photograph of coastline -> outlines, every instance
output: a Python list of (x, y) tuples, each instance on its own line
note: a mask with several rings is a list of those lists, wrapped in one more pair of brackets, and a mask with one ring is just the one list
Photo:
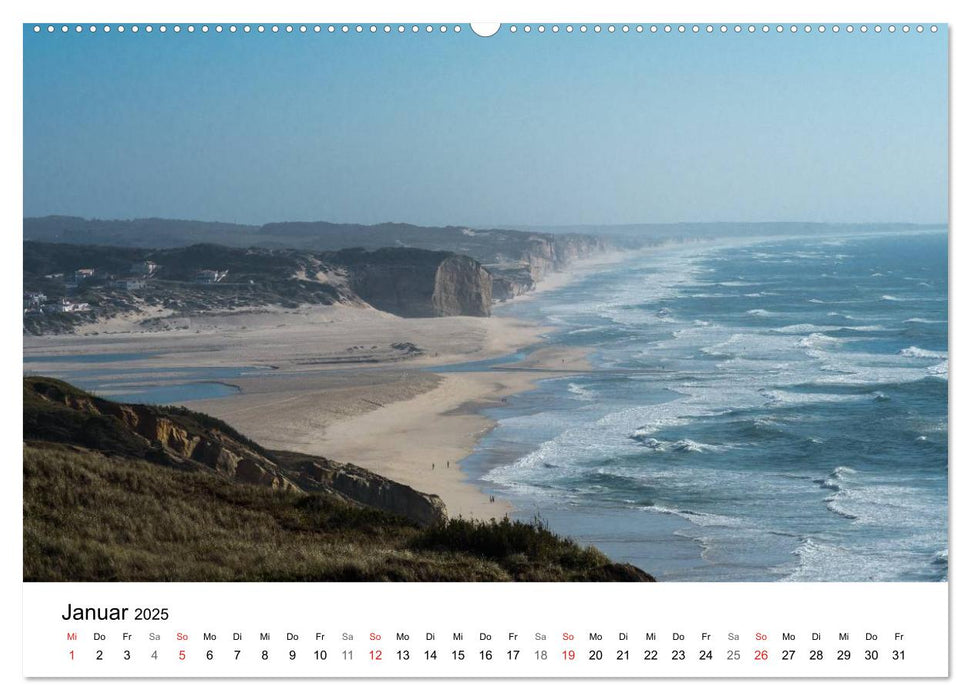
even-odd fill
[(24, 26), (24, 195), (23, 250), (24, 580), (42, 581), (946, 581), (948, 577), (948, 82), (946, 29), (920, 35), (776, 31), (775, 25), (699, 36), (653, 33), (646, 24), (604, 33), (589, 25), (535, 25), (480, 38), (465, 25), (283, 32), (231, 31), (37, 32)]

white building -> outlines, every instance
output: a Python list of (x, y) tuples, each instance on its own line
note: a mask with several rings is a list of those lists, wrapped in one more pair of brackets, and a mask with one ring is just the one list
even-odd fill
[(54, 303), (45, 306), (44, 310), (49, 313), (72, 313), (86, 311), (90, 310), (90, 304), (83, 302), (77, 302), (67, 299), (61, 299)]

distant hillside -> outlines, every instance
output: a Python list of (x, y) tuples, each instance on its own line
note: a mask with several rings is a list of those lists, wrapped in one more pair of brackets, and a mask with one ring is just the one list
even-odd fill
[(151, 218), (127, 220), (110, 220), (86, 219), (68, 216), (47, 216), (24, 219), (24, 240), (81, 244), (89, 244), (155, 248), (162, 247), (181, 247), (199, 243), (247, 246), (255, 243), (247, 238), (254, 232), (258, 231), (260, 227), (212, 222)]
[[(286, 248), (316, 251), (326, 251), (354, 248), (373, 250), (388, 247), (405, 247), (447, 251), (464, 254), (488, 264), (523, 260), (538, 252), (545, 254), (557, 237), (543, 232), (486, 229), (480, 230), (460, 226), (430, 227), (399, 223), (368, 225), (321, 222), (279, 222), (256, 226), (209, 222), (162, 219), (102, 220), (63, 216), (24, 218), (23, 240), (34, 241), (154, 248), (176, 248), (202, 243), (239, 247)], [(574, 246), (579, 242), (595, 245), (595, 237), (582, 235), (574, 237), (564, 233)]]
[(24, 329), (30, 333), (66, 332), (79, 324), (125, 312), (148, 309), (162, 309), (159, 313), (183, 315), (273, 305), (292, 307), (302, 304), (363, 303), (402, 316), (490, 315), (492, 304), (492, 277), (487, 270), (472, 258), (447, 252), (404, 248), (368, 250), (358, 249), (315, 253), (289, 249), (240, 248), (208, 244), (156, 249), (27, 241), (24, 245)]
[(507, 299), (530, 289), (550, 272), (563, 269), (576, 260), (605, 250), (609, 246), (598, 236), (565, 232), (557, 235), (541, 232), (459, 227), (428, 227), (399, 223), (384, 223), (375, 225), (341, 224), (326, 222), (283, 222), (254, 226), (209, 222), (157, 219), (111, 220), (88, 220), (75, 217), (50, 216), (23, 219), (24, 241), (121, 246), (141, 248), (178, 248), (203, 243), (245, 248), (292, 249), (319, 252), (355, 248), (372, 251), (384, 248), (415, 248), (433, 251), (445, 251), (470, 257), (488, 268), (495, 280), (492, 295), (495, 299)]
[(556, 536), (541, 525), (507, 521), (486, 523), (448, 519), (440, 500), (360, 468), (313, 456), (267, 450), (212, 417), (182, 409), (114, 403), (91, 395), (61, 381), (40, 377), (24, 378), (24, 579), (31, 581), (254, 581), (271, 580), (360, 581), (371, 580), (436, 581), (506, 580), (653, 581), (636, 567), (612, 563), (601, 553)]
[(922, 224), (891, 222), (885, 223), (859, 223), (781, 222), (689, 222), (640, 224), (555, 226), (542, 228), (522, 227), (526, 231), (537, 230), (557, 234), (569, 233), (597, 236), (622, 247), (640, 247), (662, 241), (678, 241), (738, 237), (805, 236), (832, 234), (853, 234), (889, 231), (911, 231), (935, 228), (946, 228), (946, 224)]
[(468, 227), (425, 227), (399, 223), (386, 223), (370, 226), (321, 222), (284, 222), (266, 224), (259, 229), (261, 245), (285, 245), (302, 249), (327, 250), (355, 247), (370, 249), (407, 246), (435, 250), (446, 250), (467, 255), (484, 264), (498, 266), (526, 264), (530, 266), (537, 281), (550, 271), (562, 269), (576, 259), (604, 249), (603, 243), (595, 236), (496, 229), (475, 229)]

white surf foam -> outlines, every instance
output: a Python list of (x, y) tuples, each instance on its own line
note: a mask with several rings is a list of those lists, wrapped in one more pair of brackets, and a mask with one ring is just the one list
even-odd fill
[(585, 386), (575, 383), (568, 383), (568, 390), (577, 400), (592, 401), (596, 398), (595, 392)]
[(650, 511), (677, 516), (685, 519), (692, 523), (701, 527), (723, 527), (734, 528), (740, 526), (744, 521), (735, 517), (688, 510), (683, 510), (671, 507), (660, 505), (641, 506), (642, 510)]
[(906, 357), (917, 358), (946, 359), (948, 355), (946, 351), (938, 351), (928, 350), (915, 346), (911, 346), (901, 350), (897, 353)]

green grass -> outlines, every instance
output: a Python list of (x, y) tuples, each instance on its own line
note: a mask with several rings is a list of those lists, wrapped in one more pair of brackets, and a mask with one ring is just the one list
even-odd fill
[(188, 472), (136, 458), (114, 456), (71, 446), (31, 441), (24, 445), (24, 579), (30, 581), (489, 581), (644, 580), (632, 567), (614, 564), (597, 550), (582, 547), (549, 531), (542, 523), (450, 521), (444, 525), (423, 530), (409, 521), (384, 512), (348, 505), (325, 495), (285, 493), (234, 483), (206, 471)]

